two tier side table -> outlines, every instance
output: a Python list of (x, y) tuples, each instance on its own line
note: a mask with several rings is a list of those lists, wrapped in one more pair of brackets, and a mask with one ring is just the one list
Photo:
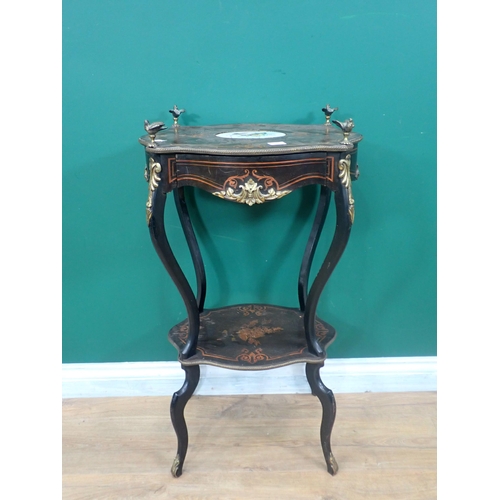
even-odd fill
[[(327, 123), (320, 125), (295, 125), (262, 123), (206, 126), (179, 126), (174, 113), (174, 126), (166, 129), (160, 125), (149, 125), (148, 134), (139, 139), (146, 152), (145, 176), (148, 183), (146, 218), (154, 248), (181, 295), (187, 311), (187, 318), (171, 328), (167, 336), (179, 353), (179, 361), (185, 373), (185, 382), (171, 399), (171, 417), (178, 441), (178, 449), (172, 467), (172, 475), (181, 476), (188, 445), (188, 432), (183, 410), (199, 382), (201, 363), (236, 370), (265, 370), (296, 363), (305, 363), (305, 374), (313, 394), (319, 398), (322, 406), (320, 440), (328, 472), (334, 476), (338, 467), (331, 450), (330, 440), (336, 413), (335, 395), (321, 382), (320, 371), (326, 358), (326, 349), (334, 341), (336, 330), (315, 315), (320, 295), (346, 247), (355, 215), (351, 181), (358, 178), (357, 155), (361, 135), (340, 130)], [(280, 199), (295, 190), (312, 184), (320, 185), (320, 194), (315, 216), (298, 274), (298, 308), (290, 308), (272, 304), (252, 303), (232, 305), (215, 309), (205, 309), (206, 281), (204, 264), (188, 210), (184, 189), (188, 186), (202, 189), (223, 200), (252, 206)], [(165, 205), (168, 193), (172, 193), (195, 269), (196, 290), (192, 290), (169, 244), (164, 219)], [(331, 244), (316, 276), (309, 287), (310, 271), (316, 248), (330, 204), (332, 192), (336, 211), (336, 225)]]

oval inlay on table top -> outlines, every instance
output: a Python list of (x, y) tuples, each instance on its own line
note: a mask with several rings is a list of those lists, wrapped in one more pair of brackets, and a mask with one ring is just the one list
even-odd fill
[(216, 137), (232, 139), (268, 139), (281, 137), (285, 137), (287, 135), (285, 133), (272, 131), (256, 130), (254, 131), (237, 131), (225, 132), (217, 134), (216, 133)]

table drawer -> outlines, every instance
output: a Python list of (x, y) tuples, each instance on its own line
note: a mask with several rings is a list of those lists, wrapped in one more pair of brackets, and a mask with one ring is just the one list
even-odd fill
[(177, 154), (175, 162), (175, 180), (178, 187), (185, 185), (195, 186), (206, 190), (221, 198), (250, 205), (282, 197), (295, 189), (311, 184), (324, 184), (329, 176), (333, 179), (333, 168), (332, 161), (327, 161), (326, 153), (309, 153), (305, 154), (236, 157)]

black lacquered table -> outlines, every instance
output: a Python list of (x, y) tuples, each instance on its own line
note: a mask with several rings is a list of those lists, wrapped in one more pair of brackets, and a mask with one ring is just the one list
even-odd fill
[[(186, 375), (184, 384), (173, 396), (171, 403), (171, 418), (178, 440), (178, 448), (171, 472), (176, 477), (181, 476), (188, 445), (188, 434), (183, 410), (199, 382), (201, 363), (236, 370), (264, 370), (296, 363), (305, 363), (305, 373), (313, 394), (319, 398), (323, 409), (320, 437), (328, 472), (333, 475), (339, 469), (331, 450), (330, 438), (335, 418), (336, 408), (333, 392), (322, 383), (319, 372), (326, 358), (326, 348), (335, 340), (335, 328), (316, 316), (318, 300), (346, 246), (354, 219), (354, 201), (350, 182), (358, 178), (357, 147), (363, 136), (352, 132), (347, 125), (341, 131), (329, 123), (329, 116), (325, 110), (327, 124), (318, 125), (242, 124), (195, 127), (179, 126), (174, 112), (174, 126), (165, 130), (160, 124), (153, 124), (146, 128), (149, 134), (138, 139), (146, 151), (145, 175), (149, 188), (146, 210), (146, 218), (153, 244), (163, 264), (182, 296), (188, 317), (169, 331), (168, 338), (179, 352), (179, 361)], [(313, 184), (321, 185), (318, 207), (299, 271), (297, 309), (259, 303), (231, 305), (215, 309), (204, 309), (206, 282), (204, 264), (188, 211), (184, 190), (187, 185), (205, 190), (222, 199), (251, 206), (280, 199), (294, 190)], [(170, 247), (164, 221), (165, 197), (173, 191), (176, 206), (195, 269), (197, 290), (192, 290)], [(328, 210), (333, 191), (337, 220), (331, 245), (317, 275), (309, 287), (309, 278), (312, 261)]]

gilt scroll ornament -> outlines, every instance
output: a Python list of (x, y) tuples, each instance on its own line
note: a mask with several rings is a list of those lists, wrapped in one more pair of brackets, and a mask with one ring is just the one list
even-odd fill
[(354, 201), (352, 194), (352, 190), (350, 170), (351, 160), (351, 155), (347, 155), (345, 159), (341, 159), (339, 162), (339, 178), (344, 187), (347, 189), (348, 197), (350, 221), (352, 225), (354, 221), (355, 212)]
[(225, 182), (221, 191), (214, 192), (213, 194), (221, 198), (241, 203), (245, 203), (250, 206), (257, 204), (261, 204), (267, 201), (278, 199), (290, 193), (292, 190), (280, 190), (278, 183), (272, 176), (261, 176), (257, 174), (257, 170), (252, 170), (252, 174), (247, 168), (242, 176), (231, 176)]
[(148, 198), (146, 204), (146, 218), (148, 226), (150, 222), (152, 214), (152, 201), (154, 192), (158, 186), (161, 179), (160, 177), (161, 167), (160, 163), (155, 162), (153, 158), (149, 158), (149, 165), (145, 167), (144, 175), (146, 180), (149, 184), (149, 189)]

